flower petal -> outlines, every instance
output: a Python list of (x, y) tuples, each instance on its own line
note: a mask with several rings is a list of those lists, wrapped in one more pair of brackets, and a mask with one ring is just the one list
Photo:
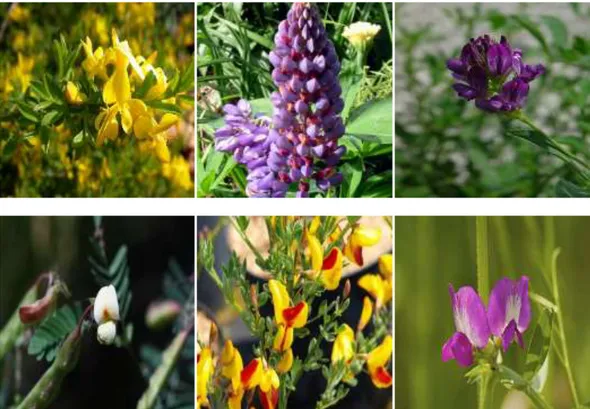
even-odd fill
[(449, 290), (451, 296), (454, 319), (457, 331), (465, 334), (470, 342), (476, 347), (481, 348), (486, 346), (491, 335), (487, 317), (485, 307), (480, 297), (473, 288), (468, 286), (462, 287), (455, 293), (451, 284)]
[(301, 328), (306, 324), (308, 316), (308, 306), (306, 302), (302, 301), (293, 307), (285, 308), (282, 313), (286, 324), (288, 327), (297, 328)]
[(323, 283), (326, 289), (330, 290), (334, 290), (338, 287), (340, 280), (342, 276), (342, 254), (339, 248), (334, 247), (323, 261), (321, 277)]
[(333, 344), (331, 356), (331, 362), (334, 364), (342, 360), (348, 363), (353, 357), (355, 352), (354, 347), (354, 332), (348, 325), (344, 324), (340, 329), (337, 335)]
[(446, 342), (442, 349), (442, 359), (444, 363), (455, 358), (460, 365), (466, 367), (472, 365), (474, 360), (473, 355), (473, 347), (466, 335), (460, 332), (455, 332), (453, 336)]
[(372, 303), (370, 298), (366, 296), (365, 296), (363, 300), (363, 306), (361, 314), (357, 328), (361, 332), (366, 326), (371, 318), (373, 311), (373, 303)]
[(498, 281), (492, 290), (489, 302), (487, 315), (491, 332), (496, 336), (501, 337), (512, 320), (516, 322), (516, 327), (521, 333), (525, 331), (530, 323), (531, 316), (530, 301), (528, 295), (528, 277), (524, 276), (518, 281), (514, 281), (508, 278), (504, 278)]
[(114, 286), (112, 285), (102, 287), (97, 294), (94, 304), (94, 318), (96, 323), (100, 325), (105, 322), (115, 320), (119, 320), (119, 308), (117, 294)]
[(288, 294), (285, 286), (280, 282), (276, 280), (272, 279), (268, 281), (269, 290), (271, 293), (274, 308), (275, 318), (277, 324), (285, 324), (285, 320), (283, 316), (283, 310), (289, 307), (290, 302), (290, 298)]

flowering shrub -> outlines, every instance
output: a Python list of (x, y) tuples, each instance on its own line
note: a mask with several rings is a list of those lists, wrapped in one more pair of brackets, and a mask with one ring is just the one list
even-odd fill
[[(201, 126), (202, 152), (198, 158), (200, 177), (198, 195), (228, 195), (218, 187), (224, 185), (250, 197), (301, 197), (333, 195), (346, 196), (374, 195), (387, 196), (386, 177), (370, 178), (365, 194), (361, 194), (360, 181), (367, 165), (362, 158), (374, 154), (383, 157), (383, 172), (391, 169), (386, 162), (387, 147), (382, 146), (391, 143), (391, 99), (381, 97), (391, 95), (386, 83), (379, 85), (379, 94), (361, 98), (371, 87), (363, 88), (370, 77), (366, 69), (369, 53), (374, 40), (381, 30), (381, 25), (360, 22), (339, 28), (336, 38), (348, 44), (335, 44), (324, 24), (318, 6), (311, 3), (294, 3), (276, 28), (272, 27), (275, 42), (253, 33), (249, 36), (268, 50), (260, 57), (264, 62), (253, 62), (271, 73), (261, 95), (241, 92), (242, 98), (232, 103), (237, 98), (220, 95), (220, 101), (214, 100), (215, 89), (200, 87), (210, 95), (203, 96), (199, 119)], [(220, 26), (216, 27), (211, 17), (203, 21), (200, 35), (208, 49), (202, 49), (199, 57), (202, 61), (199, 80), (214, 87), (225, 88), (223, 75), (207, 75), (224, 69), (222, 65), (208, 55), (219, 53), (213, 46), (216, 36), (211, 35), (212, 30), (237, 30), (246, 23), (233, 14), (234, 22), (225, 20), (233, 15), (228, 12), (226, 17), (217, 16)], [(347, 48), (351, 60), (339, 62), (337, 48)], [(387, 6), (383, 4), (380, 17), (390, 24)], [(233, 160), (223, 156), (220, 152), (232, 154)], [(201, 15), (209, 15), (203, 3)], [(223, 111), (223, 120), (214, 114)], [(226, 161), (223, 167), (218, 166), (220, 161)], [(249, 89), (245, 83), (240, 89)], [(387, 69), (389, 61), (382, 68)]]
[(588, 192), (589, 152), (584, 141), (588, 133), (587, 96), (587, 58), (590, 40), (584, 27), (588, 24), (588, 6), (565, 8), (550, 4), (537, 8), (496, 5), (434, 5), (426, 21), (420, 22), (422, 14), (419, 5), (407, 4), (398, 12), (396, 59), (399, 64), (399, 79), (396, 83), (397, 187), (399, 196), (459, 196), (482, 197), (586, 196)]
[[(152, 3), (87, 6), (60, 6), (59, 11), (67, 14), (77, 24), (51, 27), (45, 23), (56, 11), (54, 5), (8, 5), (6, 39), (12, 39), (11, 51), (5, 52), (5, 61), (10, 63), (1, 74), (3, 81), (0, 94), (5, 102), (0, 117), (0, 125), (3, 129), (0, 139), (2, 178), (0, 184), (3, 196), (191, 196), (193, 188), (191, 162), (192, 138), (193, 64), (191, 52), (192, 10), (181, 5), (167, 7), (172, 16), (168, 30), (159, 31), (154, 30), (168, 11)], [(30, 27), (29, 36), (47, 36), (54, 41), (21, 41), (23, 26)]]
[[(349, 279), (343, 280), (343, 268), (350, 264), (364, 266), (363, 251), (379, 242), (383, 234), (380, 229), (359, 224), (358, 217), (339, 218), (335, 217), (265, 217), (265, 226), (270, 240), (268, 254), (263, 255), (251, 242), (246, 233), (250, 220), (245, 217), (233, 217), (228, 220), (256, 258), (256, 263), (269, 279), (262, 285), (248, 283), (246, 265), (234, 252), (219, 275), (215, 262), (214, 235), (218, 228), (203, 232), (199, 239), (199, 263), (220, 289), (225, 299), (238, 313), (256, 340), (253, 350), (254, 357), (248, 361), (242, 359), (246, 352), (237, 348), (229, 338), (220, 351), (216, 347), (219, 338), (217, 326), (213, 326), (209, 334), (196, 333), (199, 343), (197, 362), (197, 407), (227, 407), (239, 409), (246, 395), (249, 407), (256, 392), (262, 408), (288, 408), (289, 396), (305, 373), (320, 371), (325, 379), (325, 389), (315, 404), (316, 409), (331, 407), (341, 401), (357, 383), (363, 372), (367, 373), (375, 388), (390, 388), (393, 381), (389, 365), (392, 353), (391, 318), (392, 280), (392, 254), (380, 255), (377, 273), (363, 274), (354, 287)], [(342, 319), (350, 304), (350, 293), (364, 293), (362, 308), (353, 329)], [(294, 345), (303, 342), (307, 345), (305, 354), (295, 353)], [(333, 301), (323, 298), (335, 291), (339, 292)], [(273, 312), (267, 315), (265, 306), (270, 301)], [(319, 328), (315, 334), (313, 322), (319, 322)], [(324, 355), (323, 348), (330, 350), (329, 356)]]
[[(119, 359), (141, 343), (140, 358), (132, 360), (138, 377), (146, 376), (138, 385), (145, 385), (145, 390), (140, 389), (137, 395), (136, 409), (162, 408), (178, 405), (192, 405), (194, 393), (194, 344), (193, 340), (194, 316), (194, 294), (192, 280), (174, 260), (170, 260), (168, 271), (164, 274), (163, 299), (146, 306), (146, 327), (151, 330), (157, 329), (168, 346), (163, 350), (134, 339), (134, 324), (136, 320), (131, 313), (133, 295), (131, 280), (131, 264), (128, 259), (128, 246), (122, 245), (112, 253), (107, 246), (106, 234), (99, 216), (94, 221), (94, 230), (90, 237), (90, 253), (88, 257), (89, 274), (98, 291), (93, 299), (76, 298), (71, 294), (64, 278), (52, 271), (41, 274), (25, 294), (14, 313), (0, 329), (0, 363), (5, 369), (1, 376), (3, 388), (1, 406), (22, 409), (36, 408), (42, 409), (68, 402), (78, 405), (86, 406), (65, 390), (66, 399), (59, 399), (63, 384), (72, 382), (66, 378), (77, 368), (80, 360), (96, 361), (96, 352), (109, 359)], [(78, 373), (76, 387), (87, 391), (105, 385), (104, 381), (98, 378), (104, 373), (95, 367), (90, 380), (83, 370)], [(26, 356), (47, 362), (48, 366), (39, 379), (29, 383), (30, 370), (20, 362)], [(110, 394), (108, 398), (114, 408), (123, 403), (115, 401), (128, 394)], [(189, 367), (193, 369), (192, 375), (188, 375), (178, 367)], [(119, 361), (115, 366), (125, 371), (127, 366)], [(2, 269), (0, 275), (3, 279), (11, 273)], [(127, 392), (136, 388), (131, 384), (126, 385)], [(34, 370), (35, 379), (39, 372)], [(129, 400), (124, 405), (129, 408)]]

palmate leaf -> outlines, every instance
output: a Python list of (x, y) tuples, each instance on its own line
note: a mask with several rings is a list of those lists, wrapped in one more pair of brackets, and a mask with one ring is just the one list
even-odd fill
[(82, 314), (82, 308), (80, 303), (75, 303), (73, 306), (65, 305), (60, 308), (51, 316), (42, 322), (40, 326), (35, 331), (28, 345), (28, 353), (40, 360), (45, 359), (49, 362), (53, 361), (56, 355), (58, 348), (65, 337), (75, 329), (78, 321)]
[[(132, 297), (132, 293), (130, 287), (130, 270), (127, 258), (128, 251), (126, 245), (122, 245), (118, 250), (111, 262), (109, 262), (104, 247), (102, 236), (96, 234), (90, 238), (90, 241), (94, 254), (88, 257), (92, 273), (97, 284), (102, 287), (112, 284), (116, 290), (119, 303), (121, 321), (125, 322), (130, 308)], [(96, 231), (102, 232), (101, 223), (101, 218), (95, 218), (95, 225)]]

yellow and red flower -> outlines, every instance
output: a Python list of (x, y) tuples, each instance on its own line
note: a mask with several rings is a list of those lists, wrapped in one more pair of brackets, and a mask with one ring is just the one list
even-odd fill
[(309, 309), (306, 302), (302, 301), (291, 307), (291, 301), (286, 288), (281, 282), (274, 280), (269, 280), (269, 290), (271, 292), (275, 315), (275, 320), (278, 327), (278, 330), (273, 343), (273, 348), (278, 351), (283, 352), (291, 348), (293, 340), (293, 334), (294, 328), (302, 328), (307, 322)]
[(391, 359), (392, 351), (392, 337), (388, 334), (383, 340), (381, 344), (374, 349), (368, 354), (367, 361), (367, 369), (374, 385), (378, 388), (386, 388), (392, 386), (392, 376), (387, 369), (386, 366)]
[(372, 228), (358, 224), (353, 229), (345, 244), (344, 250), (344, 254), (347, 258), (349, 260), (359, 266), (364, 266), (363, 253), (363, 247), (369, 247), (378, 243), (381, 238), (381, 230), (378, 228)]
[(205, 346), (197, 356), (197, 409), (209, 406), (208, 395), (208, 387), (209, 381), (214, 371), (214, 368), (211, 349)]
[(310, 256), (312, 269), (315, 276), (319, 275), (324, 287), (329, 290), (335, 290), (339, 285), (342, 275), (343, 259), (341, 250), (336, 247), (332, 248), (326, 257), (324, 257), (324, 251), (321, 243), (317, 237), (310, 230), (306, 234), (308, 246), (308, 251)]

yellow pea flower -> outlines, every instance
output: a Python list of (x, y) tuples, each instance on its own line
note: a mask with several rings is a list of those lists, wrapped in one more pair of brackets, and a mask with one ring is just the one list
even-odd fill
[(87, 58), (82, 62), (82, 66), (91, 80), (96, 76), (105, 81), (108, 79), (107, 72), (107, 64), (108, 60), (102, 47), (98, 47), (94, 52), (92, 42), (90, 38), (87, 36), (85, 41), (81, 41)]
[(320, 225), (321, 219), (319, 216), (314, 216), (310, 224), (309, 231), (309, 232), (311, 235), (315, 235), (317, 232)]
[(377, 310), (379, 309), (392, 299), (392, 282), (384, 279), (378, 274), (367, 274), (359, 279), (358, 286), (365, 290), (372, 296), (375, 301)]
[(86, 99), (86, 95), (78, 90), (78, 88), (73, 82), (69, 81), (66, 83), (65, 97), (68, 103), (72, 105), (80, 105), (84, 103)]
[(241, 381), (240, 377), (243, 369), (243, 363), (242, 358), (238, 350), (234, 346), (231, 340), (227, 340), (225, 344), (221, 355), (222, 375), (227, 378), (231, 380), (231, 383), (234, 390), (238, 389)]
[(281, 358), (281, 359), (277, 365), (277, 371), (282, 374), (287, 372), (291, 369), (293, 362), (293, 352), (291, 348), (288, 348), (283, 354)]
[(135, 120), (133, 129), (135, 136), (139, 139), (144, 140), (145, 145), (152, 148), (160, 161), (165, 163), (170, 162), (170, 153), (167, 146), (167, 140), (166, 131), (171, 127), (177, 124), (181, 120), (178, 116), (168, 113), (164, 114), (159, 123), (146, 110), (146, 113)]
[(202, 405), (206, 407), (209, 405), (208, 398), (208, 387), (209, 381), (214, 371), (211, 348), (206, 347), (197, 355), (197, 409)]
[(388, 334), (379, 346), (378, 346), (369, 353), (367, 359), (367, 365), (368, 371), (374, 385), (378, 388), (386, 388), (391, 386), (392, 382), (392, 376), (385, 367), (391, 359), (392, 349), (392, 337)]
[(293, 340), (293, 328), (301, 328), (307, 323), (308, 315), (308, 305), (304, 300), (291, 308), (291, 301), (286, 288), (282, 283), (273, 279), (269, 281), (269, 289), (271, 293), (275, 316), (275, 321), (278, 327), (277, 333), (273, 342), (273, 349), (283, 352), (291, 348)]
[(392, 272), (392, 254), (385, 254), (381, 256), (380, 257), (378, 263), (378, 269), (383, 278), (387, 280), (392, 280), (393, 273)]
[(275, 370), (271, 368), (266, 368), (263, 373), (263, 375), (260, 384), (260, 392), (259, 397), (262, 405), (264, 409), (274, 409), (277, 407), (279, 395), (278, 394), (278, 389), (280, 385), (280, 381), (277, 374)]
[(189, 190), (193, 189), (193, 183), (190, 172), (190, 164), (181, 156), (175, 156), (169, 164), (164, 162), (165, 157), (156, 149), (156, 156), (163, 162), (162, 169), (162, 173), (166, 178), (170, 180), (173, 185), (178, 187), (183, 190)]
[(355, 342), (353, 330), (347, 325), (343, 324), (339, 330), (333, 345), (331, 357), (331, 362), (335, 364), (340, 361), (344, 361), (349, 364), (355, 353), (354, 341)]
[(365, 328), (369, 321), (372, 315), (373, 311), (373, 304), (370, 298), (366, 296), (365, 296), (363, 300), (363, 306), (361, 314), (357, 328), (358, 331), (362, 331)]
[(323, 284), (326, 289), (331, 290), (335, 290), (339, 285), (342, 275), (343, 261), (341, 249), (334, 247), (323, 261), (321, 271), (321, 279)]
[(240, 377), (241, 385), (244, 390), (249, 390), (255, 388), (260, 385), (262, 379), (263, 373), (263, 366), (261, 358), (256, 358), (249, 362), (244, 368), (241, 372)]
[(349, 260), (359, 266), (363, 266), (364, 264), (362, 248), (372, 246), (378, 243), (381, 238), (381, 230), (378, 228), (372, 228), (361, 225), (357, 225), (353, 229), (344, 247), (344, 254)]
[(20, 4), (16, 4), (10, 8), (8, 18), (9, 16), (9, 19), (15, 22), (20, 23), (27, 21), (30, 17), (30, 10), (19, 5)]
[(314, 273), (318, 273), (321, 271), (323, 260), (323, 250), (322, 245), (319, 240), (312, 231), (315, 230), (310, 227), (310, 230), (306, 232), (305, 237), (306, 235), (309, 257), (310, 255), (312, 269)]

